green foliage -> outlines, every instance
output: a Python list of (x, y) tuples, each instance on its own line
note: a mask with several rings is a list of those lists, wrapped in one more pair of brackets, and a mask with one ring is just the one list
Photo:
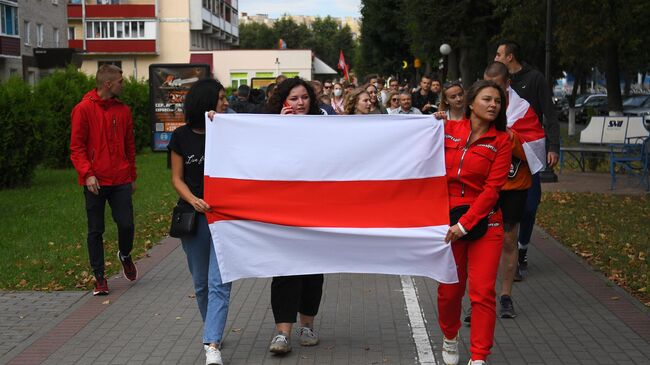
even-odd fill
[(38, 113), (35, 107), (32, 92), (29, 86), (18, 78), (12, 78), (0, 86), (0, 136), (0, 189), (29, 185), (32, 179), (34, 170), (39, 161), (42, 131), (35, 117)]
[(124, 80), (122, 92), (120, 98), (125, 104), (129, 106), (132, 112), (134, 127), (136, 151), (139, 152), (145, 147), (150, 146), (152, 136), (150, 115), (149, 92), (149, 84), (131, 77)]
[(69, 151), (71, 127), (70, 119), (71, 111), (87, 92), (94, 87), (95, 81), (73, 67), (62, 70), (58, 70), (41, 80), (35, 87), (34, 96), (38, 105), (37, 110), (34, 114), (43, 130), (44, 135), (42, 148), (44, 165), (53, 168), (66, 168), (72, 166), (69, 156)]
[(292, 19), (288, 17), (282, 17), (275, 22), (272, 27), (258, 23), (240, 24), (240, 49), (278, 49), (279, 38), (285, 41), (288, 49), (311, 49), (314, 53), (318, 57), (331, 67), (335, 68), (338, 61), (340, 51), (343, 51), (348, 63), (352, 61), (356, 46), (349, 26), (339, 27), (338, 23), (332, 18), (328, 16), (324, 18), (317, 17), (309, 28), (304, 24), (298, 24)]

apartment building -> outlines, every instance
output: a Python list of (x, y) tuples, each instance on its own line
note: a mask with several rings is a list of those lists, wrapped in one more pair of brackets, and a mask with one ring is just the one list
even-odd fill
[(21, 50), (21, 44), (19, 32), (18, 9), (18, 4), (16, 0), (0, 0), (0, 81), (3, 81), (12, 76), (20, 75), (22, 69)]
[(238, 0), (74, 0), (67, 4), (69, 45), (80, 52), (83, 60), (81, 70), (89, 74), (94, 74), (99, 66), (105, 63), (115, 64), (123, 69), (125, 76), (131, 76), (141, 79), (148, 79), (148, 66), (155, 63), (187, 63), (190, 59), (190, 51), (207, 51), (227, 49), (239, 43), (238, 20)]

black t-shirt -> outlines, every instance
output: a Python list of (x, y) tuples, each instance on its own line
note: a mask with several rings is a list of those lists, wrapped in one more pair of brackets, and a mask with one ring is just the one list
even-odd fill
[[(431, 114), (437, 110), (437, 95), (430, 91), (427, 95), (422, 95), (418, 89), (416, 92), (412, 93), (412, 106), (417, 108), (422, 111), (423, 114)], [(427, 103), (431, 104), (432, 108), (427, 110), (426, 112), (422, 110), (423, 106), (427, 104)]]
[[(204, 181), (205, 139), (205, 134), (200, 134), (192, 131), (188, 124), (175, 129), (167, 148), (172, 151), (182, 156), (184, 164), (183, 169), (183, 179), (193, 194), (199, 198), (203, 199), (204, 186), (203, 181)], [(181, 198), (178, 202), (182, 202)]]

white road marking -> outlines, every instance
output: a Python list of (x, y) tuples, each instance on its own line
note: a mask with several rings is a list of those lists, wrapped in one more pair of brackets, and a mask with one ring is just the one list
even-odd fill
[(426, 322), (419, 304), (417, 293), (413, 280), (410, 276), (400, 276), (403, 294), (405, 301), (412, 334), (417, 350), (419, 364), (426, 365), (438, 365), (430, 340), (426, 326)]

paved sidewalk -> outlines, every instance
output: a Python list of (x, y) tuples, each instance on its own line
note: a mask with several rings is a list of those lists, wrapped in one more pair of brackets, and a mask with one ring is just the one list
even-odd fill
[[(183, 252), (176, 240), (168, 239), (152, 250), (151, 257), (139, 262), (144, 274), (135, 284), (120, 278), (111, 278), (111, 296), (93, 297), (87, 293), (39, 293), (50, 310), (42, 312), (43, 330), (33, 329), (30, 337), (0, 358), (0, 364), (204, 364), (201, 343), (201, 321), (192, 293), (192, 287)], [(515, 284), (514, 299), (519, 315), (516, 319), (498, 320), (491, 364), (646, 364), (650, 359), (650, 313), (646, 308), (619, 288), (608, 283), (542, 231), (536, 231), (530, 251), (530, 275), (527, 281)], [(227, 364), (422, 364), (414, 338), (400, 276), (338, 274), (327, 275), (321, 311), (316, 323), (322, 338), (321, 344), (311, 348), (294, 347), (294, 352), (282, 357), (272, 355), (266, 350), (274, 329), (270, 303), (270, 279), (248, 279), (234, 284), (223, 354)], [(413, 278), (429, 339), (426, 344), (434, 349), (436, 360), (441, 364), (439, 349), (442, 336), (437, 324), (436, 283), (425, 278)], [(1, 294), (0, 309), (8, 314), (23, 302), (5, 300), (16, 293)], [(464, 326), (460, 333), (463, 340), (461, 363), (468, 360), (468, 328)], [(1, 318), (10, 322), (20, 323), (8, 315)], [(3, 346), (11, 341), (3, 335)]]

